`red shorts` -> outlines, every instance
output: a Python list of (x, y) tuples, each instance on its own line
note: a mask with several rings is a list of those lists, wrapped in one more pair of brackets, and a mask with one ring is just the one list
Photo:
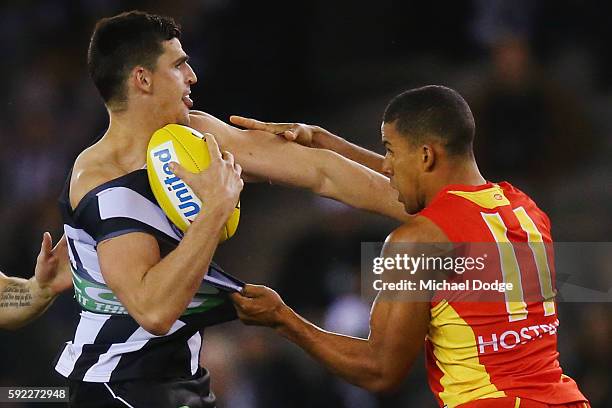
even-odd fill
[(548, 404), (522, 398), (514, 397), (504, 397), (502, 398), (491, 398), (476, 400), (458, 406), (455, 408), (591, 408), (590, 404), (587, 402), (576, 402), (561, 404)]

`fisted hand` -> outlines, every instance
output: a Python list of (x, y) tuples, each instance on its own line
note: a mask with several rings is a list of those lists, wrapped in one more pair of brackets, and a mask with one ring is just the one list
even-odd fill
[(233, 115), (229, 117), (231, 123), (247, 129), (264, 131), (284, 137), (286, 140), (295, 142), (308, 147), (317, 147), (315, 139), (316, 134), (324, 131), (320, 127), (298, 123), (282, 123), (264, 122), (254, 119)]
[(287, 307), (277, 292), (272, 289), (265, 286), (246, 284), (241, 293), (233, 293), (229, 295), (233, 302), (239, 318), (244, 323), (248, 325), (255, 325), (271, 327), (276, 327), (282, 323), (282, 316), (283, 312)]
[(170, 163), (170, 170), (192, 188), (195, 193), (201, 200), (205, 211), (210, 211), (215, 208), (222, 209), (229, 214), (235, 207), (237, 203), (244, 184), (243, 180), (241, 179), (242, 169), (239, 164), (235, 163), (233, 155), (228, 151), (221, 152), (217, 143), (213, 135), (209, 133), (205, 133), (205, 139), (207, 143), (210, 159), (209, 167), (199, 173), (193, 173), (187, 170), (179, 164), (175, 162)]

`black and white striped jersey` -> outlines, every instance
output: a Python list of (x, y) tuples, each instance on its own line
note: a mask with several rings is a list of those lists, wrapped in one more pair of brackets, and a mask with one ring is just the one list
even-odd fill
[(135, 379), (151, 379), (185, 377), (195, 374), (199, 366), (199, 354), (202, 342), (200, 328), (237, 318), (225, 292), (240, 290), (242, 283), (224, 272), (215, 264), (211, 264), (205, 280), (182, 316), (174, 324), (167, 335), (157, 336), (145, 331), (129, 314), (106, 284), (100, 269), (96, 250), (97, 244), (107, 239), (134, 232), (143, 232), (153, 235), (158, 242), (163, 257), (177, 246), (182, 234), (167, 218), (157, 203), (149, 186), (146, 169), (141, 169), (104, 183), (86, 194), (75, 209), (71, 208), (69, 197), (70, 174), (60, 200), (60, 205), (64, 220), (64, 229), (68, 245), (76, 300), (82, 309), (73, 341), (67, 342), (58, 357), (55, 368), (60, 374), (71, 379), (89, 382), (108, 382)]

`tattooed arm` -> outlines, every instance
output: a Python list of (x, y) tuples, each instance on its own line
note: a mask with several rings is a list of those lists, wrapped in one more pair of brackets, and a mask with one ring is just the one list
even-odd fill
[(28, 280), (15, 277), (8, 277), (0, 272), (0, 328), (9, 329), (16, 329), (28, 323), (43, 313), (59, 293), (67, 289), (72, 285), (70, 269), (68, 261), (66, 242), (64, 236), (52, 250), (51, 235), (45, 232), (38, 257), (34, 276)]
[(6, 275), (0, 273), (0, 328), (11, 329), (16, 329), (26, 324), (44, 312), (54, 298), (54, 296), (48, 288), (41, 288), (34, 277), (28, 280), (14, 277), (6, 277)]

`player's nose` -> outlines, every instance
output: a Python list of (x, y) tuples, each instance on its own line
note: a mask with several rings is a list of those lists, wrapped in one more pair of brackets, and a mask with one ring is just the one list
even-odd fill
[(187, 80), (190, 85), (193, 84), (195, 84), (198, 80), (197, 76), (192, 68), (189, 64), (187, 64), (188, 67), (188, 71)]
[(387, 158), (386, 157), (383, 161), (382, 166), (382, 173), (386, 176), (390, 178), (393, 174), (393, 169), (389, 159)]

